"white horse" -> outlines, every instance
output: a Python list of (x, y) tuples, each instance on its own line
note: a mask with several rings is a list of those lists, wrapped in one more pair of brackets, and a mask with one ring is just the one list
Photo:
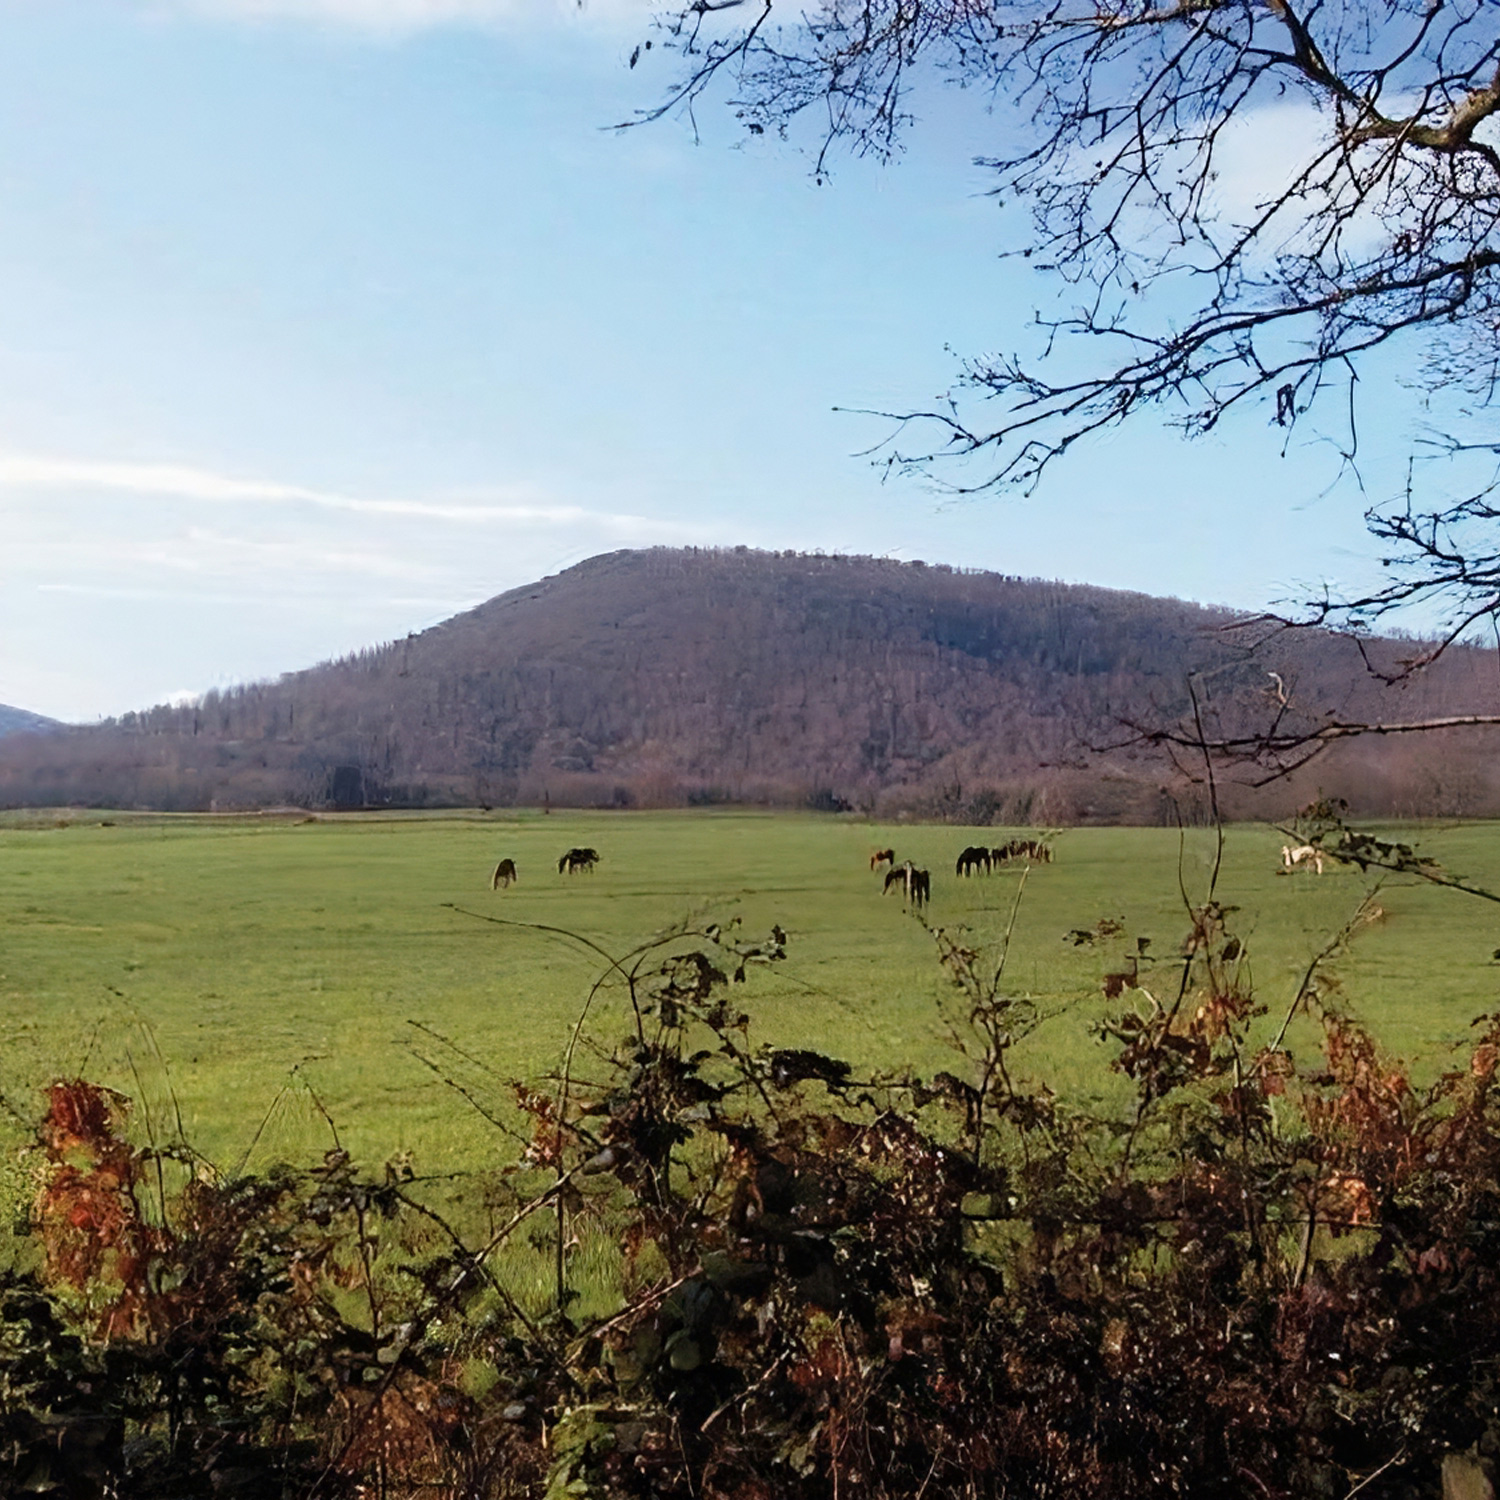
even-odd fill
[(1304, 863), (1311, 863), (1316, 873), (1320, 876), (1323, 872), (1323, 852), (1314, 845), (1307, 844), (1298, 847), (1282, 846), (1281, 853), (1284, 873), (1289, 873), (1296, 867)]

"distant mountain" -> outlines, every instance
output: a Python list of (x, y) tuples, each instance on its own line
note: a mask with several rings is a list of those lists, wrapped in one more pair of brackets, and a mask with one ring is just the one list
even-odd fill
[[(0, 802), (163, 806), (528, 804), (648, 806), (736, 802), (806, 805), (1015, 823), (1171, 819), (1200, 795), (1162, 753), (1128, 745), (1131, 724), (1168, 722), (1188, 711), (1187, 678), (1194, 673), (1201, 701), (1226, 724), (1264, 719), (1278, 672), (1309, 722), (1322, 712), (1403, 718), (1491, 705), (1494, 661), (1460, 650), (1405, 690), (1388, 689), (1367, 671), (1355, 644), (1321, 632), (1281, 632), (1250, 652), (1232, 614), (1174, 600), (912, 563), (760, 552), (656, 549), (610, 553), (495, 599), (422, 633), (269, 682), (0, 748)], [(1233, 811), (1277, 811), (1322, 789), (1369, 811), (1446, 814), (1500, 809), (1500, 768), (1490, 736), (1449, 734), (1440, 740), (1356, 744), (1268, 792), (1228, 789)], [(1365, 653), (1391, 660), (1410, 644), (1374, 642)]]
[(0, 704), (0, 736), (26, 731), (38, 732), (62, 728), (59, 721), (21, 709)]

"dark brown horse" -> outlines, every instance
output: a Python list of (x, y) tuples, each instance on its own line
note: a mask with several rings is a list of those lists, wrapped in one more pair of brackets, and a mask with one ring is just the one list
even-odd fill
[(903, 904), (918, 907), (926, 904), (930, 897), (930, 875), (928, 871), (917, 869), (909, 859), (898, 867), (892, 868), (885, 878), (883, 893), (888, 893), (893, 886), (899, 886), (903, 896)]
[(496, 867), (492, 877), (492, 890), (507, 888), (510, 884), (518, 879), (517, 867), (513, 859), (508, 857), (501, 860)]
[(889, 848), (872, 851), (870, 858), (870, 868), (872, 872), (878, 869), (881, 864), (886, 864), (893, 868), (895, 867), (894, 849)]
[(594, 848), (574, 848), (569, 850), (558, 860), (558, 872), (571, 874), (581, 870), (591, 873), (601, 857)]

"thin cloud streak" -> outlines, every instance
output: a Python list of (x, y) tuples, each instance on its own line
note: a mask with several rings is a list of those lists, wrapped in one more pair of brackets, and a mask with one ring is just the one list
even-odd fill
[(86, 461), (0, 452), (0, 490), (102, 490), (219, 504), (307, 505), (345, 513), (477, 525), (504, 523), (527, 525), (601, 525), (625, 534), (685, 537), (688, 528), (638, 515), (597, 511), (574, 505), (525, 503), (459, 504), (414, 500), (361, 498), (272, 481), (241, 479), (179, 464)]
[[(185, 604), (253, 608), (266, 606), (267, 599), (264, 593), (219, 591), (204, 591), (82, 583), (42, 582), (33, 585), (38, 593), (145, 603), (161, 603), (180, 606)], [(401, 596), (388, 599), (383, 603), (449, 615), (474, 607), (475, 601), (462, 597), (415, 597)], [(274, 601), (278, 608), (317, 608), (326, 603), (325, 597), (288, 591), (277, 595)]]
[(356, 552), (294, 542), (267, 542), (201, 533), (137, 542), (112, 539), (86, 547), (74, 542), (30, 546), (13, 573), (35, 575), (45, 568), (77, 576), (94, 571), (116, 577), (123, 567), (168, 577), (245, 576), (276, 580), (283, 586), (301, 579), (314, 580), (321, 588), (340, 578), (402, 580), (419, 584), (442, 577), (448, 571), (439, 560), (415, 560), (405, 551), (366, 550)]

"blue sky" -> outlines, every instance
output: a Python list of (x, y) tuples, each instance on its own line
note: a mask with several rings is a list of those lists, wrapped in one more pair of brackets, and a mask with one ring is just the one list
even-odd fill
[[(887, 436), (888, 424), (832, 410), (923, 405), (951, 382), (955, 357), (1014, 344), (1049, 287), (999, 251), (1022, 227), (996, 208), (971, 157), (993, 148), (997, 124), (971, 95), (935, 88), (916, 103), (923, 120), (894, 167), (845, 160), (819, 188), (796, 142), (741, 142), (729, 117), (712, 111), (619, 134), (603, 128), (654, 101), (667, 73), (624, 65), (650, 14), (622, 0), (579, 8), (538, 0), (0, 0), (0, 701), (79, 721), (282, 671), (424, 627), (503, 590), (616, 546), (717, 544), (889, 554), (1257, 607), (1323, 579), (1355, 584), (1370, 572), (1357, 486), (1337, 485), (1331, 448), (1304, 440), (1284, 460), (1263, 411), (1191, 447), (1149, 426), (1088, 447), (1030, 496), (954, 500), (914, 480), (886, 480), (859, 452)], [(1372, 500), (1395, 490), (1409, 406), (1376, 383), (1364, 474)]]

